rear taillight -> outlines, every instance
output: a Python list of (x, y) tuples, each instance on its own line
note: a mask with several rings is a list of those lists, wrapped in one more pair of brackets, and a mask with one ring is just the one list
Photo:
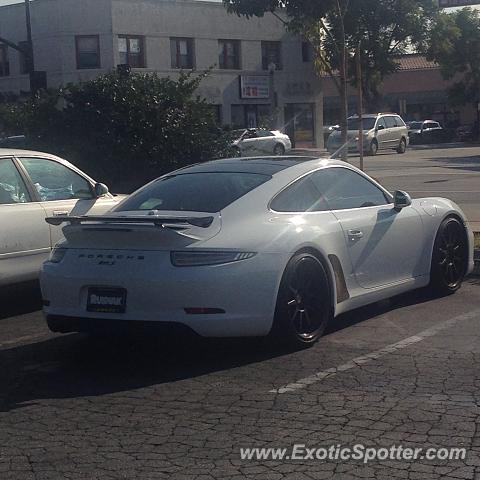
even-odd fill
[(225, 264), (249, 259), (257, 254), (253, 252), (223, 251), (197, 251), (193, 250), (191, 251), (177, 251), (171, 252), (171, 261), (174, 266), (182, 267), (185, 266), (201, 266)]

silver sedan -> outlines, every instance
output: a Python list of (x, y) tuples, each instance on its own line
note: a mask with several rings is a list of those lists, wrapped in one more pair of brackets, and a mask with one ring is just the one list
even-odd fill
[(275, 130), (272, 131), (264, 129), (251, 128), (249, 129), (235, 131), (235, 139), (233, 142), (233, 146), (239, 156), (250, 156), (271, 154), (278, 155), (282, 155), (290, 151), (292, 147), (290, 139), (287, 135), (279, 131)]

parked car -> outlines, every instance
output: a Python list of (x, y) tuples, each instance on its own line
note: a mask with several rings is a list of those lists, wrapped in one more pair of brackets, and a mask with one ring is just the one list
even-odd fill
[(474, 125), (462, 125), (458, 127), (457, 127), (455, 132), (456, 140), (463, 142), (467, 141), (471, 141), (475, 139), (475, 130)]
[(94, 214), (104, 213), (118, 203), (121, 198), (110, 194), (106, 186), (96, 182), (67, 161), (48, 154), (24, 150), (0, 149), (0, 286), (37, 278), (41, 265), (49, 256), (52, 248), (63, 236), (60, 228), (46, 223), (45, 218), (55, 216)]
[(440, 123), (432, 120), (426, 120), (422, 121), (417, 121), (409, 122), (408, 127), (408, 133), (411, 144), (434, 143), (439, 143), (448, 141), (448, 135), (447, 131), (443, 129)]
[(349, 310), (427, 285), (440, 295), (455, 292), (473, 266), (473, 235), (461, 210), (450, 200), (438, 198), (411, 199), (407, 193), (399, 191), (392, 194), (371, 178), (350, 164), (335, 160), (301, 157), (257, 157), (218, 160), (188, 167), (166, 175), (140, 189), (103, 216), (69, 216), (48, 218), (51, 225), (67, 224), (63, 229), (65, 237), (56, 247), (42, 269), (41, 285), (48, 325), (55, 332), (92, 331), (103, 329), (118, 331), (124, 327), (177, 325), (189, 328), (202, 336), (272, 336), (297, 346), (309, 345), (319, 338), (331, 318)]
[(337, 125), (324, 125), (323, 127), (324, 145), (327, 145), (328, 139), (331, 133), (335, 130), (339, 128), (339, 127), (338, 123)]
[[(405, 153), (409, 142), (408, 131), (405, 123), (399, 115), (388, 113), (381, 113), (377, 114), (367, 114), (363, 115), (363, 148), (365, 153), (369, 155), (375, 155), (378, 150), (394, 149), (399, 153)], [(359, 151), (359, 118), (356, 116), (350, 116), (347, 125), (348, 130), (347, 134), (348, 142), (346, 146), (342, 146), (342, 137), (340, 129), (336, 128), (330, 135), (327, 142), (327, 149), (331, 155), (345, 147), (350, 151)]]
[(285, 134), (276, 130), (269, 130), (257, 128), (249, 128), (251, 129), (237, 130), (235, 132), (235, 139), (233, 143), (234, 150), (237, 152), (238, 156), (265, 155), (283, 155), (292, 149), (290, 138)]
[(17, 135), (13, 136), (9, 136), (0, 138), (0, 148), (25, 148), (26, 144), (26, 137), (23, 135)]

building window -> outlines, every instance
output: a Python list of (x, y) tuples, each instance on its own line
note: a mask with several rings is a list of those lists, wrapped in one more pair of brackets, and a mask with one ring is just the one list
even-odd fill
[(312, 61), (313, 57), (313, 50), (312, 46), (310, 42), (305, 41), (303, 42), (302, 43), (302, 61), (306, 63)]
[(244, 128), (269, 127), (271, 110), (271, 105), (267, 104), (249, 104), (235, 105), (231, 105), (231, 126), (235, 128)]
[(240, 41), (236, 40), (219, 40), (219, 69), (240, 69)]
[(10, 76), (10, 68), (8, 56), (8, 47), (5, 45), (1, 45), (0, 43), (0, 77)]
[(85, 36), (76, 36), (76, 47), (77, 69), (93, 69), (100, 68), (100, 60), (99, 37), (98, 35), (93, 35)]
[(170, 38), (171, 56), (171, 67), (177, 69), (190, 69), (194, 68), (193, 40), (194, 39), (188, 38)]
[[(29, 65), (28, 58), (27, 54), (23, 53), (23, 51), (17, 53), (19, 54), (19, 71), (21, 75), (28, 74), (29, 72)], [(25, 51), (29, 51), (29, 43), (26, 41), (22, 41), (17, 45)]]
[(131, 36), (123, 35), (118, 37), (119, 43), (120, 64), (127, 64), (134, 68), (146, 68), (144, 45), (144, 37), (138, 36)]
[(262, 66), (263, 70), (270, 70), (270, 65), (274, 64), (276, 70), (282, 70), (281, 47), (281, 42), (273, 41), (261, 41), (262, 57)]

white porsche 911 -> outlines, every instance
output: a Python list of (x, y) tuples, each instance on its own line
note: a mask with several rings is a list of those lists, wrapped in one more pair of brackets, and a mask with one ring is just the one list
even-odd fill
[(69, 223), (63, 228), (65, 240), (58, 244), (42, 271), (41, 282), (46, 318), (51, 330), (59, 332), (85, 331), (143, 325), (181, 324), (204, 336), (273, 336), (298, 346), (311, 344), (320, 337), (328, 321), (343, 312), (413, 289), (430, 285), (438, 294), (449, 294), (459, 288), (465, 275), (473, 269), (473, 235), (461, 210), (450, 200), (439, 198), (412, 199), (404, 191), (391, 194), (375, 181), (351, 165), (335, 160), (295, 157), (257, 158), (219, 160), (191, 166), (163, 176), (134, 193), (105, 216), (53, 217), (47, 220), (52, 224)]

